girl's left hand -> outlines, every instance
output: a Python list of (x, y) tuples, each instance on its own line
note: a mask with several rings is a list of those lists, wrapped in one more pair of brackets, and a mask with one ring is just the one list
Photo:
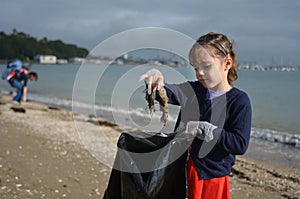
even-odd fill
[(218, 127), (208, 122), (204, 121), (190, 121), (187, 123), (187, 127), (186, 129), (187, 133), (195, 135), (199, 139), (204, 140), (207, 142), (208, 142), (214, 139), (213, 131)]

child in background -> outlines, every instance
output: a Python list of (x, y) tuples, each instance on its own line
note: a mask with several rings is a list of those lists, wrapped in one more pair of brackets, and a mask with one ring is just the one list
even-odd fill
[(182, 106), (180, 112), (175, 128), (175, 131), (183, 127), (189, 133), (194, 133), (196, 137), (190, 147), (187, 165), (188, 199), (230, 199), (230, 189), (228, 177), (235, 162), (235, 156), (245, 154), (250, 140), (251, 122), (252, 113), (250, 101), (246, 93), (232, 86), (233, 82), (238, 78), (237, 71), (236, 54), (233, 49), (232, 44), (225, 35), (211, 32), (200, 37), (192, 47), (189, 54), (189, 59), (190, 63), (194, 68), (198, 81), (181, 83), (182, 84), (168, 84), (164, 83), (164, 78), (160, 71), (154, 69), (149, 71), (140, 78), (146, 81), (149, 93), (160, 89), (164, 86), (167, 92), (170, 104)]
[(28, 68), (22, 65), (22, 62), (19, 60), (14, 60), (9, 62), (8, 62), (6, 71), (2, 74), (2, 78), (8, 81), (11, 86), (17, 89), (17, 93), (15, 97), (14, 95), (13, 102), (20, 103), (22, 101), (26, 102), (27, 100), (27, 84), (28, 80), (35, 81), (37, 81), (39, 75), (35, 72), (29, 72)]

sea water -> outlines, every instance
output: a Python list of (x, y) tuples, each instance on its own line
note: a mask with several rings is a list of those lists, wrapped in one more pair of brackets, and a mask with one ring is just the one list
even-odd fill
[[(150, 116), (144, 96), (145, 84), (139, 81), (139, 76), (153, 67), (157, 68), (162, 71), (165, 77), (165, 81), (169, 83), (177, 83), (196, 80), (194, 70), (190, 67), (144, 66), (130, 66), (118, 65), (102, 66), (96, 65), (86, 66), (68, 64), (66, 65), (40, 65), (36, 64), (31, 66), (30, 70), (35, 71), (39, 74), (39, 78), (37, 82), (28, 82), (29, 92), (28, 98), (34, 100), (67, 107), (78, 106), (88, 114), (105, 117), (110, 120), (123, 123), (135, 127), (148, 127), (149, 130), (158, 130), (150, 128), (158, 125), (148, 126), (151, 120), (155, 120), (159, 123), (160, 114), (158, 110), (154, 115)], [(273, 160), (291, 166), (300, 168), (300, 107), (298, 103), (300, 100), (300, 72), (258, 71), (240, 70), (238, 79), (234, 84), (234, 86), (246, 92), (249, 96), (251, 101), (253, 113), (252, 136), (250, 147), (248, 154), (257, 157), (271, 161)], [(170, 106), (170, 111), (169, 122), (164, 131), (172, 131), (179, 111), (178, 107)], [(2, 92), (14, 91), (6, 81), (0, 80), (0, 88)], [(88, 70), (84, 78), (79, 80), (78, 78), (82, 72), (80, 69)], [(80, 91), (73, 90), (76, 82), (80, 82)], [(72, 103), (72, 97), (74, 97), (74, 91), (81, 92), (77, 96)], [(123, 120), (116, 120), (115, 115), (122, 116)], [(0, 64), (0, 72), (4, 71), (5, 66)], [(90, 97), (93, 97), (95, 103), (91, 103)], [(96, 90), (90, 91), (93, 87)], [(160, 109), (157, 105), (155, 109)]]

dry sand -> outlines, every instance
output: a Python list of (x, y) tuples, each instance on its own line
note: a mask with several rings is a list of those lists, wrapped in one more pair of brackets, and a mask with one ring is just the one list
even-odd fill
[[(34, 102), (28, 102), (20, 106), (11, 102), (11, 96), (2, 96), (0, 98), (0, 150), (0, 198), (70, 198), (74, 199), (97, 198), (102, 198), (108, 181), (111, 169), (93, 157), (85, 147), (81, 143), (75, 128), (72, 112), (64, 109)], [(244, 156), (238, 158), (230, 177), (231, 189), (231, 196), (233, 199), (256, 198), (272, 199), (283, 198), (295, 199), (300, 197), (300, 170), (277, 165), (271, 164)], [(105, 133), (112, 143), (116, 143), (121, 131), (116, 125), (100, 118), (93, 118), (82, 115), (76, 115), (84, 124), (86, 131), (99, 131), (99, 122), (101, 126), (101, 130)], [(15, 107), (14, 111), (11, 107)]]

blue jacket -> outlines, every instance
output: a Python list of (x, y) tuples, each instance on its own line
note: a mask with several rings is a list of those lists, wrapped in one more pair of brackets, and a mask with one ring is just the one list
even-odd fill
[(252, 112), (249, 98), (246, 93), (234, 87), (225, 94), (210, 100), (208, 90), (202, 86), (200, 82), (196, 81), (194, 82), (187, 82), (180, 84), (166, 84), (165, 86), (169, 100), (169, 103), (172, 104), (181, 106), (181, 110), (176, 123), (175, 130), (176, 130), (181, 122), (186, 123), (189, 121), (207, 121), (217, 126), (218, 128), (214, 130), (214, 140), (208, 143), (196, 138), (193, 141), (190, 154), (193, 159), (197, 169), (200, 179), (208, 179), (225, 176), (229, 175), (235, 162), (235, 155), (241, 155), (246, 152), (250, 138)]

